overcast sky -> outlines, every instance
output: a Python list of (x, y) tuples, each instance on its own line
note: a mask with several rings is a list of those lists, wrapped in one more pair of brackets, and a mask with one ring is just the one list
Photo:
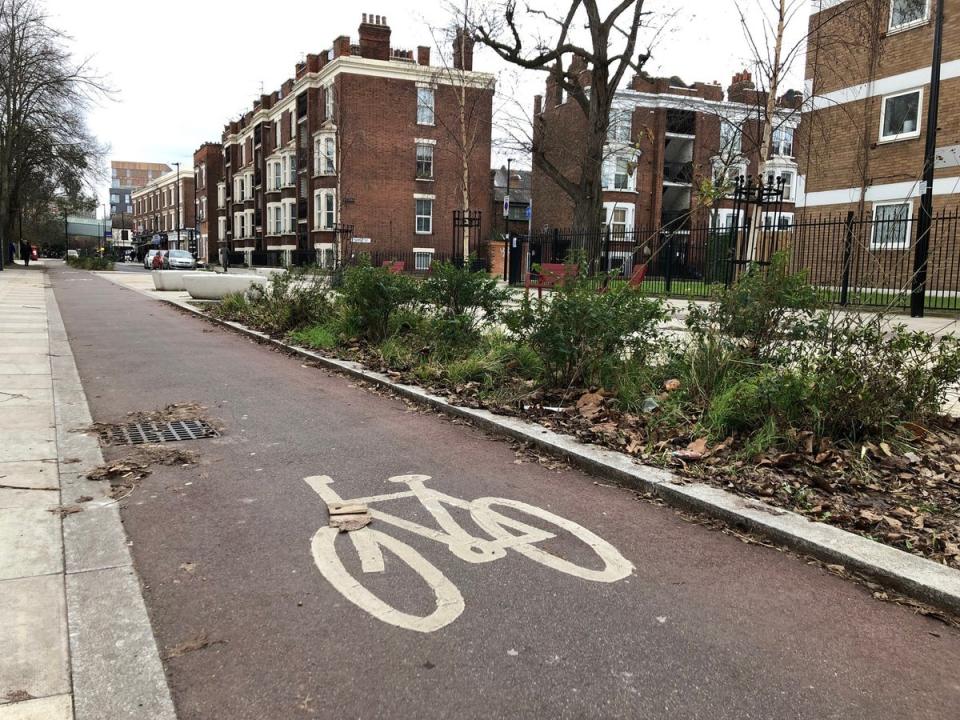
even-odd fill
[[(89, 121), (93, 132), (110, 148), (107, 159), (192, 164), (192, 151), (205, 141), (219, 141), (224, 123), (249, 108), (262, 87), (268, 94), (293, 74), (294, 65), (304, 54), (328, 49), (337, 35), (348, 34), (355, 40), (362, 12), (385, 15), (392, 30), (391, 46), (407, 49), (433, 44), (429, 26), (442, 27), (449, 21), (441, 3), (406, 0), (366, 0), (356, 5), (325, 0), (279, 0), (273, 4), (246, 0), (126, 0), (44, 0), (53, 24), (70, 34), (76, 55), (90, 58), (114, 93), (93, 110)], [(675, 13), (656, 42), (647, 70), (656, 75), (678, 75), (686, 81), (720, 82), (726, 88), (733, 73), (749, 64), (750, 55), (737, 15), (736, 0), (647, 0), (644, 8), (655, 11), (658, 26), (667, 11)], [(508, 92), (529, 109), (534, 94), (542, 91), (543, 73), (528, 71), (519, 77), (479, 45), (473, 68), (500, 74), (498, 92)], [(801, 5), (789, 32), (793, 43), (803, 35), (807, 20), (805, 0), (790, 0)], [(740, 0), (755, 21), (760, 14), (756, 0)], [(540, 0), (538, 8), (563, 7), (567, 0)], [(797, 67), (791, 84), (800, 87), (803, 72)], [(102, 202), (106, 202), (108, 179), (98, 190)], [(641, 48), (652, 39), (649, 31), (641, 40)], [(537, 25), (532, 18), (523, 18), (529, 27)]]

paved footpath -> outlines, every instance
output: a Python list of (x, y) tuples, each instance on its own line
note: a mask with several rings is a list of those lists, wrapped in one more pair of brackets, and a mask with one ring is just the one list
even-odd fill
[[(49, 272), (93, 417), (103, 423), (177, 402), (199, 402), (223, 429), (219, 438), (179, 443), (199, 455), (195, 465), (156, 468), (122, 503), (121, 514), (179, 718), (191, 719), (402, 718), (953, 718), (960, 706), (960, 633), (898, 606), (875, 601), (866, 590), (785, 554), (714, 532), (574, 470), (555, 470), (517, 456), (508, 444), (311, 367), (90, 273), (53, 267)], [(370, 528), (340, 536), (327, 529), (326, 501), (364, 498), (377, 513)], [(105, 448), (106, 459), (124, 456), (122, 448)]]
[[(96, 439), (70, 431), (89, 425), (90, 417), (44, 266), (35, 263), (28, 268), (15, 266), (0, 273), (0, 720), (110, 720), (122, 718), (173, 719), (173, 709), (115, 503), (82, 476), (102, 461)], [(61, 517), (57, 509), (71, 506), (81, 496), (88, 496), (81, 512)]]

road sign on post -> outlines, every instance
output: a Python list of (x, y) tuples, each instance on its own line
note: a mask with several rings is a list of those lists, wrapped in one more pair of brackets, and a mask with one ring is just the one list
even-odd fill
[(510, 199), (509, 195), (505, 195), (503, 201), (503, 217), (508, 217), (510, 205)]

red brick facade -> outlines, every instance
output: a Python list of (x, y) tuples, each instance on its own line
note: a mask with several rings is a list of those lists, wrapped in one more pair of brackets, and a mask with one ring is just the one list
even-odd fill
[[(390, 250), (451, 252), (453, 243), (453, 212), (462, 209), (486, 210), (490, 204), (488, 179), (494, 78), (472, 70), (472, 52), (459, 54), (451, 67), (429, 66), (430, 50), (422, 46), (415, 52), (391, 48), (387, 18), (365, 15), (356, 45), (343, 35), (334, 41), (332, 52), (309, 55), (277, 92), (262, 96), (242, 118), (227, 125), (223, 135), (224, 206), (220, 209), (221, 243), (239, 251), (317, 252), (317, 260), (326, 265), (337, 255)], [(459, 141), (461, 99), (466, 119), (467, 148)], [(470, 201), (463, 199), (465, 177)]]
[(223, 153), (221, 144), (209, 142), (204, 144), (194, 152), (194, 174), (196, 191), (194, 201), (197, 233), (198, 237), (198, 257), (207, 262), (217, 262), (219, 234), (218, 223), (218, 183), (223, 174)]
[[(766, 104), (766, 94), (755, 89), (748, 72), (736, 75), (725, 100), (721, 86), (703, 83), (685, 84), (677, 78), (635, 77), (629, 87), (617, 92), (604, 162), (603, 183), (604, 223), (616, 212), (615, 221), (625, 223), (626, 229), (665, 226), (680, 228), (709, 223), (711, 209), (729, 210), (733, 203), (727, 198), (707, 202), (697, 188), (727, 166), (732, 174), (756, 175), (759, 170), (761, 140), (758, 110)], [(535, 139), (566, 177), (575, 180), (579, 177), (581, 138), (586, 131), (586, 119), (576, 102), (565, 98), (549, 80), (545, 96), (534, 98)], [(543, 169), (533, 167), (533, 223), (535, 230), (570, 227), (573, 217), (573, 202)], [(792, 218), (797, 176), (792, 142), (784, 148), (773, 147), (769, 156), (767, 171), (790, 178), (781, 211)], [(799, 93), (787, 93), (778, 104), (777, 125), (791, 134), (799, 120)], [(726, 119), (738, 130), (739, 150), (731, 146), (722, 152), (721, 125)]]
[[(195, 226), (194, 203), (194, 179), (192, 170), (182, 167), (179, 172), (175, 169), (155, 179), (131, 195), (135, 241), (141, 248), (152, 241), (153, 236), (162, 235), (168, 238), (161, 243), (161, 247), (189, 249)], [(178, 205), (180, 212), (179, 219), (177, 215)]]

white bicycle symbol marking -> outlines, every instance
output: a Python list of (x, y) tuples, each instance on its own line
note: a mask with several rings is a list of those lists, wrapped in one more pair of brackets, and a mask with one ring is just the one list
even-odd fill
[[(504, 498), (484, 497), (469, 501), (426, 488), (430, 475), (402, 475), (389, 478), (390, 482), (406, 485), (408, 489), (400, 492), (348, 499), (342, 499), (331, 486), (334, 481), (328, 476), (313, 476), (304, 479), (326, 503), (360, 503), (368, 505), (415, 496), (436, 520), (440, 530), (415, 523), (370, 507), (370, 514), (380, 523), (394, 526), (445, 545), (453, 555), (469, 563), (485, 563), (504, 557), (509, 549), (547, 567), (579, 578), (596, 582), (612, 583), (630, 575), (634, 567), (614, 547), (595, 534), (571, 521), (529, 504)], [(363, 574), (384, 572), (382, 549), (386, 549), (421, 576), (434, 592), (436, 608), (426, 616), (405, 613), (391, 606), (372, 593), (348, 572), (335, 547), (338, 529), (321, 527), (312, 538), (312, 553), (319, 571), (346, 599), (383, 622), (418, 632), (433, 632), (453, 622), (465, 609), (464, 599), (456, 586), (414, 548), (380, 530), (370, 526), (348, 533), (359, 557)], [(598, 570), (581, 566), (537, 547), (536, 543), (554, 538), (557, 534), (518, 521), (493, 510), (494, 505), (530, 515), (571, 534), (584, 543), (603, 561), (604, 567)], [(455, 521), (444, 505), (468, 510), (472, 520), (493, 539), (472, 536)]]

